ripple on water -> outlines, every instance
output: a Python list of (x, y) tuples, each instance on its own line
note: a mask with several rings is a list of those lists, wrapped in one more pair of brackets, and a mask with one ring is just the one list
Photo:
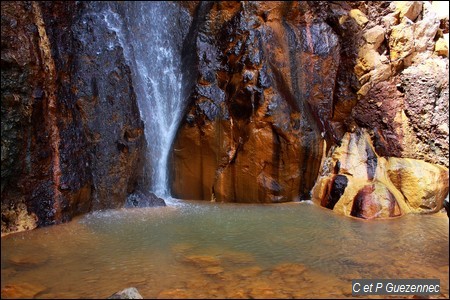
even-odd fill
[(448, 219), (437, 215), (406, 216), (395, 220), (369, 222), (340, 217), (314, 205), (295, 204), (283, 205), (240, 205), (185, 201), (182, 205), (144, 209), (126, 209), (99, 211), (81, 217), (70, 223), (2, 237), (2, 289), (26, 283), (42, 287), (33, 297), (50, 298), (63, 297), (69, 294), (74, 297), (105, 298), (122, 287), (135, 286), (145, 298), (178, 298), (266, 298), (351, 297), (350, 284), (352, 278), (440, 278), (444, 296), (448, 294)]

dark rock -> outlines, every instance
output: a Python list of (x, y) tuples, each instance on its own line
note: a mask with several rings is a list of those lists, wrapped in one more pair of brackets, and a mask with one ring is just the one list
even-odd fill
[(330, 209), (333, 209), (335, 205), (340, 199), (341, 197), (344, 193), (348, 183), (348, 178), (344, 175), (335, 175), (331, 181), (331, 186), (328, 191), (326, 196), (322, 201), (321, 205)]
[(147, 207), (166, 206), (165, 201), (154, 194), (149, 192), (145, 194), (140, 191), (137, 191), (132, 194), (129, 195), (126, 200), (124, 207), (127, 208), (136, 208), (136, 207), (140, 208)]
[(448, 196), (447, 198), (443, 203), (443, 205), (447, 213), (447, 215), (450, 219), (450, 205), (448, 200)]
[[(328, 139), (337, 140), (330, 123), (332, 117), (334, 90), (337, 71), (340, 62), (338, 37), (330, 26), (319, 16), (324, 14), (312, 4), (288, 2), (280, 3), (259, 3), (209, 2), (200, 4), (195, 20), (186, 40), (190, 48), (190, 58), (183, 67), (183, 72), (198, 73), (198, 77), (191, 77), (191, 89), (186, 89), (185, 98), (190, 98), (185, 120), (181, 125), (174, 143), (171, 158), (172, 182), (172, 195), (179, 198), (224, 201), (269, 202), (282, 202), (309, 197), (309, 192), (314, 183), (323, 151), (322, 132)], [(299, 16), (291, 12), (300, 10), (306, 15)], [(314, 11), (309, 15), (308, 9)]]
[(2, 152), (1, 192), (2, 203), (8, 207), (23, 203), (28, 211), (37, 217), (39, 226), (54, 224), (70, 220), (74, 216), (95, 209), (122, 207), (127, 195), (141, 182), (144, 148), (143, 124), (141, 120), (131, 79), (131, 72), (125, 61), (123, 50), (119, 47), (107, 50), (108, 44), (117, 44), (118, 37), (109, 31), (104, 21), (97, 12), (106, 4), (70, 2), (42, 2), (29, 4), (25, 2), (2, 2), (1, 102)]

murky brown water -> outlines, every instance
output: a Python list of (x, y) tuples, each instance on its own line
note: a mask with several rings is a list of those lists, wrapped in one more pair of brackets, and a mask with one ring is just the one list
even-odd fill
[(178, 206), (149, 209), (135, 209), (98, 212), (87, 215), (66, 224), (2, 237), (1, 276), (2, 297), (71, 298), (106, 298), (115, 292), (130, 286), (136, 287), (145, 298), (300, 298), (351, 297), (351, 279), (362, 278), (437, 278), (441, 280), (442, 298), (449, 298), (449, 220), (445, 214), (406, 216), (398, 219), (370, 222), (343, 217), (311, 204), (299, 203), (276, 205), (243, 205), (184, 202)]

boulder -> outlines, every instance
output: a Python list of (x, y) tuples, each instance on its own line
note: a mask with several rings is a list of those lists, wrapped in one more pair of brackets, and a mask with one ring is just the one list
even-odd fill
[(149, 207), (166, 206), (165, 201), (161, 198), (157, 197), (156, 195), (150, 192), (144, 193), (140, 191), (137, 191), (132, 194), (129, 195), (126, 200), (124, 207), (127, 208), (138, 208)]
[(367, 24), (369, 21), (366, 15), (358, 9), (353, 9), (349, 11), (349, 16), (354, 19), (359, 26), (363, 26)]
[(397, 189), (403, 194), (408, 205), (413, 213), (432, 213), (441, 210), (443, 206), (443, 202), (449, 191), (449, 174), (448, 169), (442, 166), (430, 164), (423, 161), (411, 159), (390, 157), (388, 160), (387, 170), (387, 174), (390, 180)]
[(377, 50), (385, 39), (385, 30), (382, 26), (377, 25), (376, 26), (366, 31), (363, 36), (366, 42), (373, 47), (373, 49)]
[(106, 299), (144, 299), (135, 287), (130, 287), (115, 293)]
[(436, 42), (434, 51), (439, 55), (443, 57), (448, 57), (448, 42), (443, 38), (439, 38)]
[(422, 11), (422, 1), (396, 1), (394, 2), (396, 7), (395, 11), (400, 13), (398, 14), (401, 20), (404, 16), (405, 17), (413, 21), (417, 18)]
[(327, 157), (323, 161), (319, 176), (312, 191), (313, 201), (322, 206), (331, 209), (340, 214), (366, 219), (397, 217), (410, 213), (431, 213), (439, 211), (443, 206), (443, 202), (448, 193), (449, 187), (448, 178), (449, 174), (447, 168), (413, 159), (388, 157), (381, 157), (376, 153), (367, 130), (358, 130), (354, 133), (347, 133), (342, 140), (342, 146), (331, 148)]

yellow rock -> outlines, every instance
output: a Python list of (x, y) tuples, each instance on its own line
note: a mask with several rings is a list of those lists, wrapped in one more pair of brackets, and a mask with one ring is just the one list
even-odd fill
[(391, 61), (402, 59), (414, 52), (414, 27), (412, 23), (408, 22), (403, 22), (398, 25), (393, 26), (389, 40), (390, 56)]
[(403, 194), (408, 205), (414, 213), (429, 213), (439, 211), (443, 206), (443, 202), (449, 191), (449, 174), (447, 168), (437, 165), (432, 164), (419, 160), (403, 158), (398, 158), (390, 157), (388, 160), (388, 167), (387, 171), (389, 178), (396, 188)]
[(358, 55), (357, 64), (355, 67), (355, 72), (358, 77), (360, 77), (371, 70), (373, 70), (377, 65), (381, 64), (381, 57), (379, 53), (370, 45), (366, 45), (359, 49)]
[(406, 17), (411, 20), (414, 21), (422, 11), (422, 5), (421, 1), (395, 1), (396, 8), (396, 12), (399, 12), (400, 20), (404, 17)]
[(448, 57), (448, 46), (447, 41), (443, 38), (439, 38), (435, 45), (435, 52), (439, 55), (444, 57)]
[(378, 25), (366, 31), (363, 36), (365, 40), (368, 44), (372, 45), (374, 49), (378, 49), (384, 40), (384, 36), (385, 32), (384, 28)]
[(368, 23), (369, 20), (367, 18), (365, 14), (358, 9), (352, 9), (349, 14), (351, 18), (353, 18), (359, 26), (363, 26)]

